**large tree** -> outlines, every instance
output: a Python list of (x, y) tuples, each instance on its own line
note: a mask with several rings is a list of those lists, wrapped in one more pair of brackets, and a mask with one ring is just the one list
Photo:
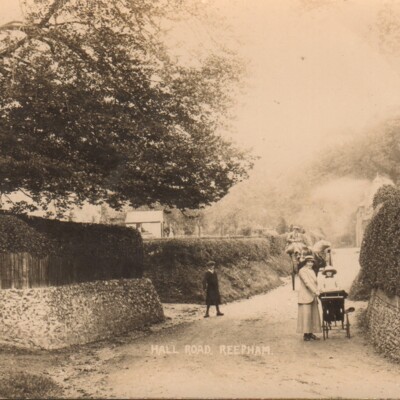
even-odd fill
[(239, 81), (244, 69), (234, 54), (222, 48), (202, 55), (188, 67), (169, 51), (162, 28), (173, 18), (192, 15), (193, 9), (187, 9), (187, 2), (179, 0), (32, 0), (24, 2), (25, 20), (11, 22), (0, 27), (0, 193), (6, 196), (19, 190), (31, 197), (34, 204), (46, 208), (51, 201), (61, 210), (86, 201), (96, 203), (104, 201), (116, 209), (126, 202), (134, 206), (157, 202), (180, 208), (197, 208), (222, 198), (231, 186), (244, 178), (252, 163), (251, 158), (219, 135), (219, 131), (232, 104), (235, 84)]

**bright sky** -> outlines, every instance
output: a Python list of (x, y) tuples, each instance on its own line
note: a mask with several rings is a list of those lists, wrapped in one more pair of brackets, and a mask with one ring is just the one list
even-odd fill
[(244, 45), (241, 51), (251, 62), (251, 86), (247, 96), (241, 99), (237, 114), (237, 137), (241, 142), (252, 145), (262, 157), (261, 165), (281, 168), (308, 157), (328, 144), (338, 142), (371, 129), (385, 119), (400, 114), (400, 77), (399, 48), (393, 44), (400, 39), (400, 27), (393, 22), (396, 16), (399, 21), (400, 1), (364, 0), (280, 0), (220, 0), (221, 8), (233, 25)]
[[(233, 34), (241, 41), (240, 53), (249, 61), (249, 86), (246, 94), (238, 99), (237, 118), (233, 124), (236, 131), (232, 136), (241, 144), (252, 147), (261, 156), (260, 167), (280, 170), (306, 159), (329, 144), (344, 140), (373, 128), (385, 119), (398, 115), (400, 108), (400, 44), (400, 29), (396, 21), (400, 16), (400, 0), (201, 0), (204, 4), (217, 8), (231, 26)], [(20, 18), (19, 0), (0, 0), (0, 23)]]

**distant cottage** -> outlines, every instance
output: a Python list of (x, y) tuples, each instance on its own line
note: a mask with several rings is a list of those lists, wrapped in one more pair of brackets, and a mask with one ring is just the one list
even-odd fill
[(148, 237), (151, 238), (159, 238), (163, 237), (164, 227), (164, 211), (132, 211), (126, 213), (125, 224), (128, 227), (132, 227), (138, 229), (141, 233), (144, 238)]

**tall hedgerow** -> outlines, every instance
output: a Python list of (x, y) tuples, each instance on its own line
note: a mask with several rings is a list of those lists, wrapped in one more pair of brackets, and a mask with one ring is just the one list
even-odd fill
[(12, 253), (27, 252), (38, 257), (42, 257), (51, 253), (54, 249), (54, 244), (51, 239), (31, 227), (25, 222), (15, 216), (0, 214), (0, 253)]
[(400, 295), (400, 190), (395, 187), (382, 187), (375, 195), (373, 203), (375, 210), (375, 214), (366, 229), (360, 252), (361, 275), (363, 284), (371, 288), (379, 288), (385, 291), (389, 295)]
[(79, 223), (47, 219), (23, 215), (10, 215), (4, 212), (0, 212), (0, 253), (15, 253), (26, 252), (40, 258), (50, 255), (49, 267), (50, 271), (57, 271), (58, 278), (52, 284), (76, 283), (89, 281), (128, 278), (141, 278), (143, 273), (143, 245), (141, 236), (137, 230), (121, 226)]
[(270, 237), (268, 238), (228, 239), (207, 239), (189, 238), (162, 240), (153, 240), (144, 242), (144, 248), (147, 262), (166, 266), (189, 265), (197, 267), (204, 267), (207, 261), (212, 260), (222, 265), (228, 265), (243, 259), (250, 261), (259, 261), (266, 260), (271, 256), (276, 256), (282, 253), (284, 248), (284, 244), (280, 237)]

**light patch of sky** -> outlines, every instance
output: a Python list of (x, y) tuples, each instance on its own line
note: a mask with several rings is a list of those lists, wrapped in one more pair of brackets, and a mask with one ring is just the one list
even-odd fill
[(306, 160), (329, 144), (341, 142), (369, 130), (380, 122), (397, 114), (400, 109), (400, 78), (398, 72), (380, 50), (371, 30), (380, 8), (379, 1), (336, 1), (332, 2), (318, 1), (283, 1), (279, 2), (263, 0), (220, 0), (221, 7), (226, 13), (226, 18), (235, 23), (236, 31), (244, 45), (240, 51), (250, 62), (250, 83), (247, 95), (240, 99), (237, 110), (236, 131), (234, 138), (245, 145), (252, 145), (261, 157), (260, 166), (280, 169)]
[(21, 20), (22, 18), (22, 14), (19, 0), (0, 0), (0, 24), (2, 24), (15, 20)]

